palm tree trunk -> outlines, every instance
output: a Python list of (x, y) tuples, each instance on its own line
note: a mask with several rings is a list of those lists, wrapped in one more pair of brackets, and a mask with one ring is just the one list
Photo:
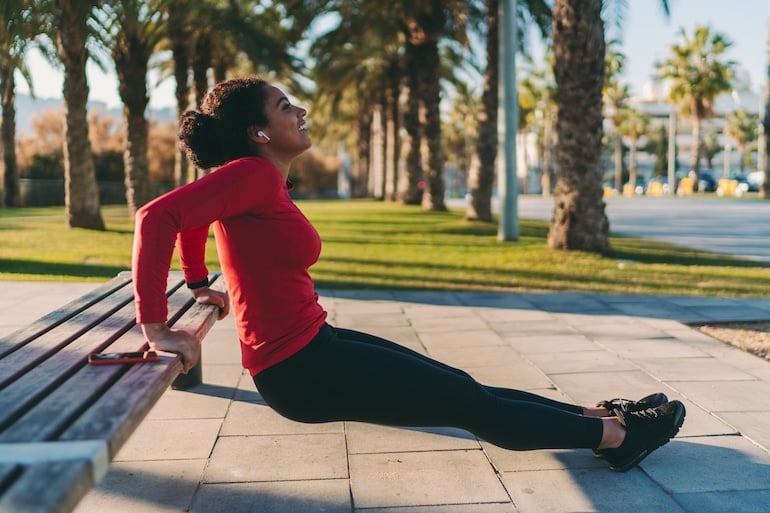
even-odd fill
[(440, 98), (440, 62), (437, 41), (432, 39), (421, 46), (422, 64), (421, 68), (425, 78), (420, 83), (420, 97), (425, 109), (424, 126), (424, 134), (428, 149), (428, 164), (425, 176), (425, 188), (422, 198), (422, 206), (424, 210), (441, 211), (447, 210), (444, 200), (445, 186), (443, 172), (444, 161), (441, 137)]
[(618, 193), (622, 193), (623, 180), (623, 165), (622, 142), (621, 136), (617, 131), (613, 134), (614, 138), (613, 142), (614, 164), (614, 185), (615, 189)]
[(554, 171), (553, 167), (554, 157), (554, 150), (553, 135), (554, 129), (553, 114), (546, 113), (544, 118), (543, 141), (543, 157), (542, 161), (543, 185), (542, 195), (549, 196), (552, 194), (554, 185)]
[(398, 98), (400, 89), (400, 78), (398, 75), (397, 65), (390, 68), (395, 77), (391, 75), (391, 83), (386, 87), (385, 94), (385, 103), (384, 118), (386, 121), (386, 127), (385, 131), (387, 144), (385, 151), (386, 169), (385, 176), (386, 182), (384, 190), (386, 200), (393, 201), (397, 200), (398, 182), (399, 177), (398, 173), (400, 158), (398, 150), (399, 146), (399, 137), (398, 133), (400, 126), (399, 120), (400, 114)]
[(637, 153), (638, 141), (636, 136), (632, 136), (630, 140), (629, 155), (629, 183), (631, 188), (632, 194), (635, 194), (636, 185), (637, 181)]
[(557, 126), (555, 208), (548, 236), (549, 247), (560, 249), (573, 249), (602, 252), (608, 248), (609, 224), (603, 199), (601, 157), (602, 125), (602, 89), (604, 82), (604, 67), (605, 47), (603, 22), (601, 16), (602, 0), (556, 0), (553, 9), (553, 39), (555, 59), (554, 70), (556, 82), (556, 102), (559, 107)]
[(372, 115), (369, 107), (364, 107), (358, 115), (358, 142), (356, 162), (352, 179), (352, 185), (351, 190), (352, 196), (360, 198), (368, 196), (368, 181), (371, 158)]
[(701, 118), (697, 113), (693, 116), (692, 123), (692, 142), (690, 158), (690, 166), (689, 170), (692, 175), (694, 182), (693, 186), (695, 191), (699, 191), (700, 173), (700, 160), (702, 143), (701, 138)]
[(60, 59), (64, 66), (63, 95), (65, 106), (65, 117), (64, 136), (65, 208), (68, 226), (91, 229), (104, 230), (105, 226), (101, 215), (98, 189), (88, 133), (89, 129), (87, 121), (87, 102), (89, 90), (86, 74), (86, 61), (87, 57), (86, 44), (87, 22), (89, 11), (82, 2), (74, 0), (59, 0), (57, 22), (58, 33), (57, 42)]
[(197, 41), (194, 49), (192, 66), (193, 70), (193, 79), (195, 91), (196, 106), (200, 108), (203, 99), (208, 90), (208, 78), (207, 74), (211, 64), (211, 46), (207, 36), (203, 35)]
[(127, 136), (124, 151), (124, 162), (126, 197), (130, 212), (135, 213), (138, 208), (150, 201), (149, 168), (147, 155), (148, 147), (148, 124), (145, 114), (148, 103), (146, 80), (149, 56), (152, 49), (147, 48), (138, 35), (124, 29), (121, 44), (117, 45), (113, 54), (119, 82), (119, 93), (124, 106), (124, 117), (127, 129)]
[(499, 0), (486, 0), (487, 18), (487, 31), (486, 46), (487, 66), (484, 77), (484, 87), (482, 99), (482, 111), (479, 116), (478, 139), (476, 149), (479, 161), (479, 166), (472, 166), (469, 170), (469, 190), (470, 198), (465, 215), (466, 219), (485, 221), (492, 221), (491, 199), (495, 176), (495, 164), (498, 147), (498, 117), (499, 91), (498, 87), (499, 75)]
[(0, 68), (0, 86), (2, 90), (2, 122), (0, 126), (3, 151), (4, 171), (4, 192), (3, 207), (21, 207), (21, 201), (19, 183), (19, 178), (15, 146), (16, 127), (15, 120), (15, 80), (14, 76), (15, 66), (5, 65)]
[[(168, 17), (167, 27), (171, 50), (173, 55), (174, 75), (176, 85), (175, 94), (178, 117), (188, 109), (189, 103), (189, 82), (188, 78), (190, 53), (189, 48), (189, 31), (187, 27), (186, 11), (179, 5), (170, 5), (167, 9)], [(174, 166), (174, 181), (177, 186), (185, 184), (190, 180), (189, 173), (189, 162), (184, 151), (181, 146), (176, 150)]]
[(418, 95), (419, 69), (415, 56), (416, 46), (407, 41), (405, 52), (405, 73), (408, 84), (408, 101), (406, 111), (404, 115), (404, 125), (407, 135), (405, 142), (406, 150), (406, 171), (402, 184), (399, 188), (399, 199), (403, 204), (416, 205), (421, 202), (419, 183), (422, 178), (421, 155), (422, 136), (419, 115), (420, 104)]

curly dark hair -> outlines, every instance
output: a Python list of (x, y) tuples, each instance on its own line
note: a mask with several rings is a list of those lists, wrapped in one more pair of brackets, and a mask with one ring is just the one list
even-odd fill
[(249, 139), (248, 128), (254, 126), (266, 126), (268, 122), (264, 109), (266, 81), (257, 77), (231, 79), (221, 82), (208, 92), (198, 110), (188, 110), (181, 115), (179, 121), (178, 137), (182, 143), (188, 157), (197, 167), (205, 169), (219, 166), (227, 162), (241, 157), (256, 155), (256, 149)]

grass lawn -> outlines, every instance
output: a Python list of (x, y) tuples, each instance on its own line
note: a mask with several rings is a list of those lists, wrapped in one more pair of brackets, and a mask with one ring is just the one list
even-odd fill
[[(566, 290), (642, 294), (736, 296), (765, 296), (770, 288), (770, 273), (765, 265), (666, 244), (624, 237), (611, 237), (611, 250), (603, 255), (573, 251), (569, 252), (551, 250), (545, 245), (548, 223), (521, 219), (519, 241), (502, 243), (496, 240), (497, 224), (464, 221), (462, 211), (425, 212), (418, 208), (368, 201), (298, 201), (299, 205), (317, 228), (324, 242), (321, 260), (310, 270), (319, 288), (353, 288), (463, 290), (556, 291)], [(104, 232), (66, 228), (63, 207), (32, 208), (0, 211), (0, 280), (42, 280), (103, 281), (130, 267), (133, 222), (124, 206), (106, 206), (102, 211), (108, 229)], [(207, 260), (211, 270), (218, 267), (213, 239), (208, 246)]]

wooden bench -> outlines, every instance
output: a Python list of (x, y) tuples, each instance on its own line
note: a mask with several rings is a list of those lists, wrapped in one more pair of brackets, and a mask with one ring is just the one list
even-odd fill
[[(148, 347), (140, 328), (136, 323), (130, 272), (125, 272), (103, 285), (8, 336), (0, 339), (0, 511), (17, 513), (70, 512), (84, 495), (101, 480), (114, 456), (168, 387), (185, 388), (199, 381), (200, 374), (193, 371), (181, 376), (182, 365), (178, 355), (162, 353), (159, 362), (116, 365), (88, 365), (87, 360), (89, 353), (138, 351)], [(217, 307), (195, 303), (180, 273), (172, 273), (168, 280), (169, 324), (193, 332), (202, 339), (217, 319)], [(211, 288), (224, 291), (224, 282), (218, 274), (213, 274)]]

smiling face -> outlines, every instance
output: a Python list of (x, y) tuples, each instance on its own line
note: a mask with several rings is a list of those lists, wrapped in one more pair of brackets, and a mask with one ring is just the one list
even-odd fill
[[(265, 86), (265, 103), (264, 110), (269, 123), (261, 130), (270, 138), (264, 150), (272, 152), (278, 152), (285, 156), (292, 158), (300, 154), (312, 146), (308, 128), (305, 118), (308, 110), (292, 105), (286, 95), (279, 89), (273, 86)], [(266, 142), (263, 137), (262, 142)]]

